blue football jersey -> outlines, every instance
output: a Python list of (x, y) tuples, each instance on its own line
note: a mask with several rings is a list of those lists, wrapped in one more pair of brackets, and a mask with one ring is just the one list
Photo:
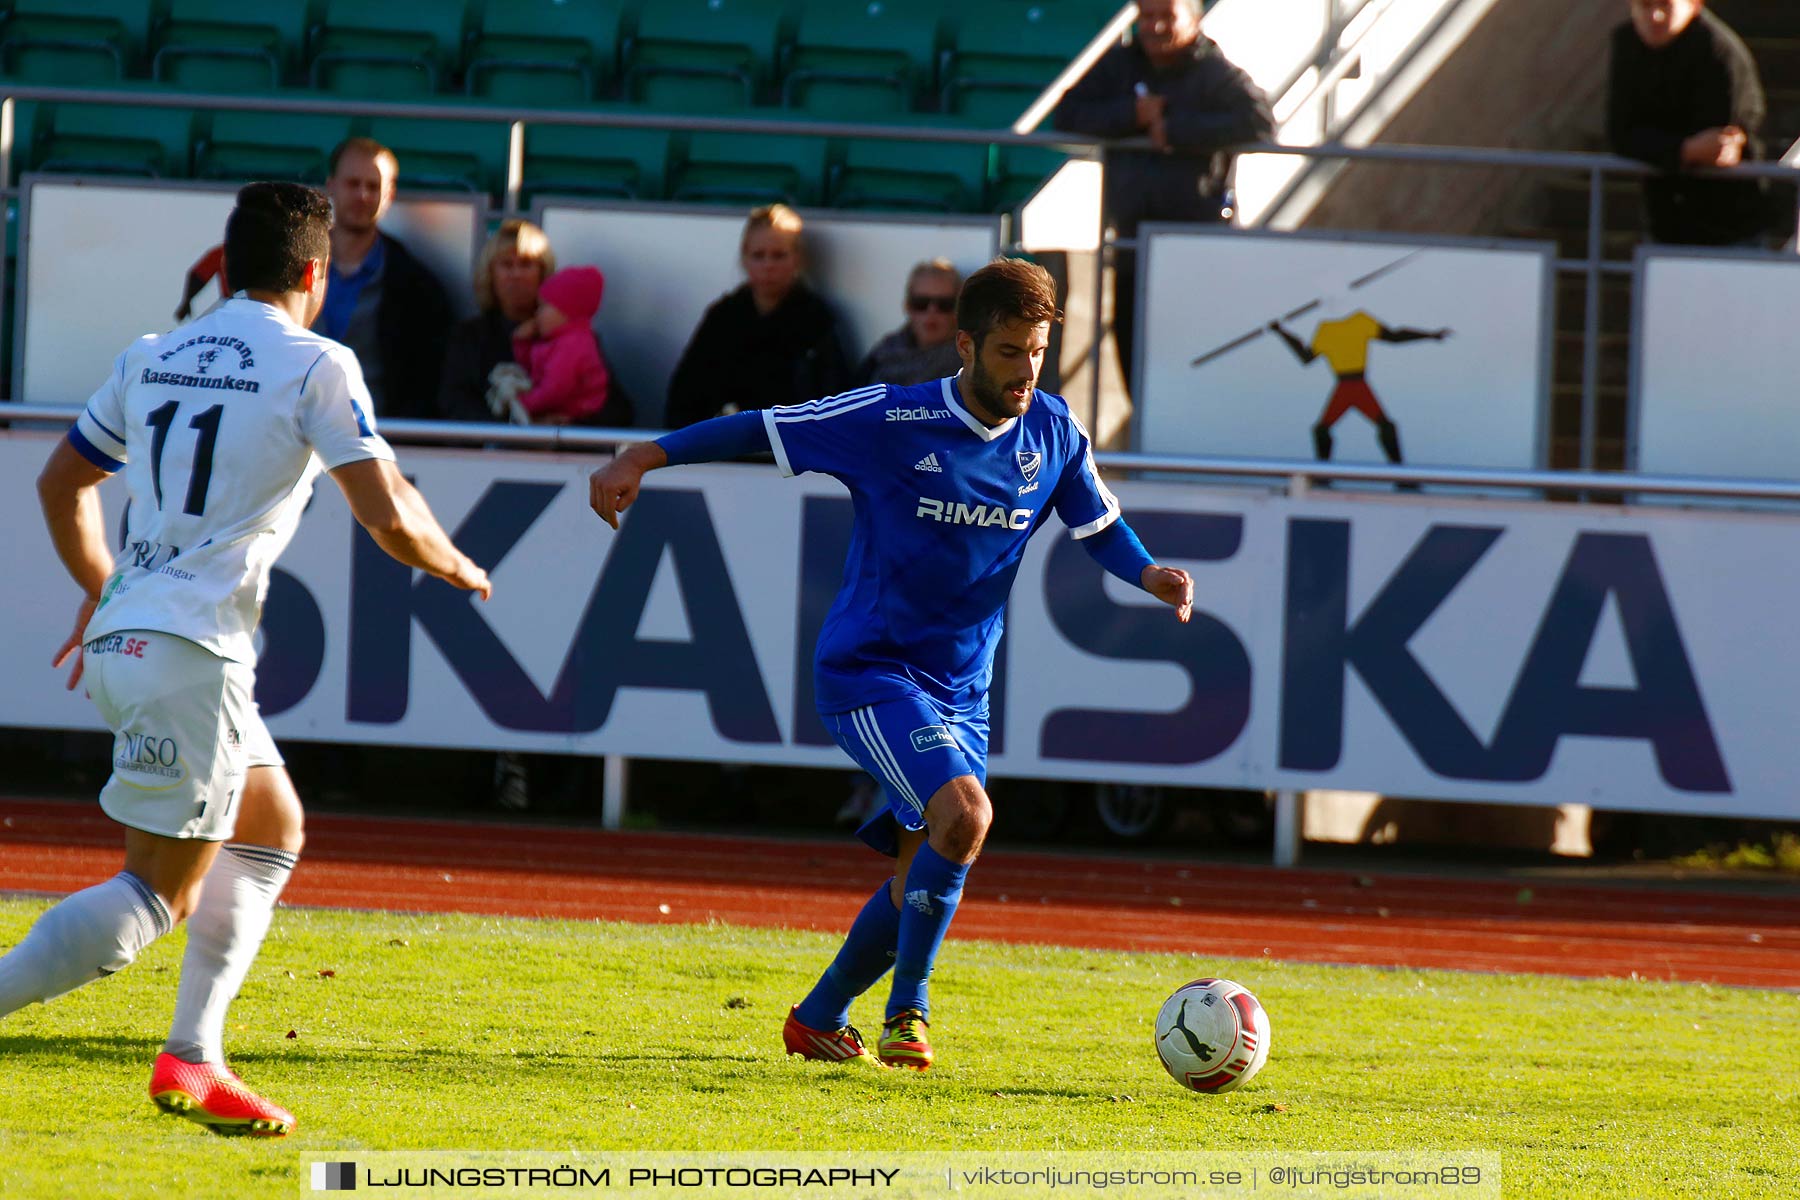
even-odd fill
[(764, 410), (763, 419), (777, 463), (785, 475), (820, 471), (844, 482), (854, 501), (854, 525), (842, 588), (825, 622), (816, 651), (816, 697), (821, 712), (841, 712), (919, 692), (959, 712), (984, 706), (1008, 596), (1028, 540), (1053, 510), (1077, 539), (1093, 535), (1119, 518), (1119, 505), (1094, 468), (1089, 435), (1062, 398), (1037, 390), (1027, 413), (990, 429), (965, 408), (954, 377), (909, 387), (874, 385), (804, 404)]

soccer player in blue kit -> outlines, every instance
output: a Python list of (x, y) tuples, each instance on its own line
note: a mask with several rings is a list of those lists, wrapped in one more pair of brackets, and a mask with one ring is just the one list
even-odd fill
[[(649, 470), (771, 451), (785, 476), (816, 470), (841, 480), (854, 500), (854, 527), (841, 590), (821, 630), (815, 663), (817, 708), (839, 745), (883, 787), (887, 806), (857, 832), (866, 843), (897, 860), (895, 874), (869, 898), (832, 963), (806, 998), (789, 1013), (782, 1036), (788, 1052), (825, 1061), (868, 1060), (922, 1070), (932, 1065), (927, 980), (993, 816), (985, 784), (988, 737), (988, 688), (1007, 599), (1027, 542), (1053, 511), (1106, 570), (1172, 606), (1183, 623), (1192, 613), (1193, 583), (1186, 571), (1156, 565), (1124, 521), (1094, 465), (1089, 436), (1062, 398), (1035, 390), (1057, 309), (1054, 283), (1040, 266), (1001, 258), (969, 276), (957, 300), (957, 345), (964, 366), (956, 376), (909, 388), (878, 384), (803, 404), (722, 416), (626, 450), (590, 477), (592, 508), (614, 528)], [(849, 1021), (849, 1004), (891, 968), (894, 974), (883, 1030), (873, 1056)]]

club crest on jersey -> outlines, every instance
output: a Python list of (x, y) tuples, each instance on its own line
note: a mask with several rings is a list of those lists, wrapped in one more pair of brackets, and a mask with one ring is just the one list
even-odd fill
[(1016, 457), (1023, 477), (1027, 483), (1032, 483), (1036, 478), (1042, 463), (1042, 453), (1035, 451), (1018, 451)]

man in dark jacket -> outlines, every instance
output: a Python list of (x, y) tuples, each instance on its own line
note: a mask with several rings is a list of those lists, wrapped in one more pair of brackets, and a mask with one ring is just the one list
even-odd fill
[(1664, 172), (1645, 181), (1644, 192), (1652, 239), (1664, 243), (1717, 246), (1761, 244), (1769, 228), (1771, 214), (1761, 181), (1700, 178), (1683, 173), (1690, 168), (1730, 168), (1764, 155), (1759, 132), (1766, 113), (1766, 99), (1753, 58), (1742, 41), (1699, 0), (1630, 0), (1631, 18), (1613, 34), (1608, 113), (1608, 138), (1615, 152), (1644, 162)]
[[(1056, 129), (1111, 138), (1149, 137), (1155, 150), (1112, 153), (1107, 160), (1104, 202), (1107, 219), (1120, 238), (1135, 238), (1141, 221), (1230, 221), (1229, 192), (1234, 145), (1272, 139), (1275, 126), (1267, 98), (1247, 74), (1228, 61), (1215, 43), (1202, 35), (1198, 0), (1141, 0), (1135, 38), (1108, 51), (1063, 98), (1052, 116)], [(1136, 252), (1122, 249), (1117, 255), (1114, 288), (1114, 328), (1121, 364), (1129, 379), (1134, 366)]]
[(325, 304), (314, 329), (350, 347), (357, 355), (379, 416), (412, 419), (435, 417), (441, 371), (452, 314), (443, 285), (399, 240), (378, 227), (393, 199), (398, 160), (391, 150), (371, 138), (352, 137), (333, 149), (326, 189), (333, 206), (330, 277)]

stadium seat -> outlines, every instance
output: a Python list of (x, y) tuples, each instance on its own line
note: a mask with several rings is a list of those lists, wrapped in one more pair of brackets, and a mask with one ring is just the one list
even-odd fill
[(772, 0), (655, 0), (639, 13), (637, 32), (626, 48), (625, 94), (647, 106), (665, 111), (712, 112), (741, 108), (755, 102), (760, 89), (770, 77), (779, 37), (780, 5)]
[(426, 190), (462, 190), (496, 194), (504, 190), (510, 133), (508, 124), (469, 121), (375, 118), (368, 133), (394, 151), (399, 163), (399, 183), (402, 188)]
[(47, 117), (40, 121), (30, 158), (36, 170), (69, 173), (94, 173), (183, 178), (190, 174), (189, 163), (195, 118), (189, 110), (146, 106), (93, 105), (62, 102), (55, 105)]
[(1098, 31), (1102, 24), (1085, 5), (1062, 3), (1057, 0), (990, 0), (961, 8), (954, 49), (946, 57), (941, 95), (943, 110), (990, 125), (1009, 125)]
[(269, 90), (281, 86), (295, 65), (306, 34), (307, 0), (261, 0), (252, 9), (240, 0), (171, 0), (167, 17), (153, 32), (152, 78), (190, 90), (229, 92)]
[(986, 207), (995, 212), (1011, 211), (1026, 201), (1057, 171), (1068, 161), (1068, 156), (1058, 151), (1034, 146), (1002, 145), (996, 148), (996, 176)]
[(550, 107), (582, 104), (611, 88), (616, 75), (620, 32), (626, 0), (510, 0), (488, 4), (481, 27), (470, 48), (464, 77), (467, 93), (502, 103)]
[(313, 87), (343, 94), (391, 99), (435, 93), (457, 64), (463, 39), (464, 10), (459, 0), (386, 0), (377, 6), (366, 0), (327, 0), (323, 20), (313, 29), (309, 75)]
[(662, 200), (671, 136), (667, 131), (527, 124), (525, 138), (526, 148), (522, 189), (530, 198), (546, 193), (615, 199)]
[(799, 15), (795, 41), (784, 57), (782, 104), (816, 115), (861, 119), (880, 119), (914, 110), (920, 93), (932, 83), (940, 14), (936, 3), (920, 4), (899, 0), (810, 0)]
[(843, 163), (834, 174), (830, 202), (834, 207), (936, 212), (953, 212), (977, 209), (984, 203), (990, 169), (990, 148), (979, 144), (858, 139), (848, 144)]
[(802, 206), (818, 203), (824, 194), (828, 149), (827, 139), (803, 136), (696, 133), (691, 136), (684, 159), (674, 176), (669, 198), (678, 201), (750, 206), (778, 202)]
[(151, 8), (149, 0), (14, 0), (0, 25), (0, 72), (16, 79), (39, 83), (72, 85), (103, 84), (125, 79), (137, 70), (146, 44)]
[(351, 119), (343, 116), (285, 113), (220, 111), (212, 115), (210, 126), (196, 147), (195, 175), (200, 178), (241, 181), (256, 179), (284, 179), (317, 184), (325, 179), (330, 150), (352, 133)]

